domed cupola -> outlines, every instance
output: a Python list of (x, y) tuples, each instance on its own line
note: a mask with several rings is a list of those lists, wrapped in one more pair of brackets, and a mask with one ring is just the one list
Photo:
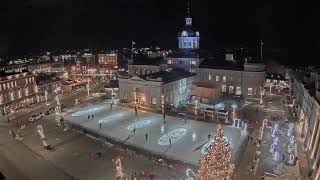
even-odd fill
[(199, 31), (196, 30), (192, 25), (192, 18), (190, 14), (190, 9), (189, 2), (188, 0), (187, 7), (187, 14), (185, 20), (185, 25), (182, 29), (178, 34), (178, 43), (179, 49), (199, 49), (200, 45), (199, 44), (200, 36)]

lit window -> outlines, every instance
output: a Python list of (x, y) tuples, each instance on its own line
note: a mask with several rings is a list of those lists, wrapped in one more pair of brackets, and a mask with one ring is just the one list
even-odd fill
[(6, 84), (2, 84), (4, 90), (6, 90)]
[(216, 76), (216, 81), (219, 81), (219, 76)]
[(229, 93), (234, 93), (234, 87), (233, 86), (229, 86)]
[(26, 88), (25, 89), (25, 95), (28, 96), (29, 95), (29, 91), (28, 87)]
[(190, 69), (189, 72), (191, 73), (195, 73), (195, 69)]
[(11, 88), (15, 87), (14, 86), (13, 80), (11, 83)]
[(252, 95), (252, 88), (248, 88), (248, 95)]
[(209, 76), (209, 80), (213, 79), (212, 78), (210, 73)]
[(226, 88), (227, 90), (226, 86), (227, 85), (222, 85), (222, 92), (226, 92)]
[(28, 79), (26, 77), (25, 82), (26, 80), (26, 84), (28, 84)]
[(10, 83), (7, 83), (7, 89), (10, 89)]
[(0, 98), (0, 104), (3, 104), (3, 95), (1, 93)]
[(190, 63), (192, 65), (196, 65), (196, 60), (191, 60)]
[(10, 96), (11, 101), (14, 101), (14, 93), (12, 92), (11, 91)]
[(13, 82), (15, 83), (15, 87), (17, 87), (17, 81)]
[(152, 103), (153, 105), (157, 104), (157, 98), (152, 98)]
[(241, 95), (241, 87), (236, 87), (236, 93), (234, 94), (238, 95)]
[(18, 98), (21, 98), (21, 90), (19, 90), (18, 93)]
[(223, 75), (223, 82), (226, 83), (226, 79), (227, 80), (225, 75), (224, 77)]
[(167, 64), (168, 63), (169, 64), (173, 64), (173, 61), (172, 60), (168, 60)]
[(2, 91), (2, 86), (0, 84), (0, 91)]

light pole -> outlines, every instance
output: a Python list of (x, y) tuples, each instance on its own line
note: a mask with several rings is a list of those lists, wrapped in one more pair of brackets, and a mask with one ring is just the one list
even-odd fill
[(263, 98), (264, 92), (262, 87), (260, 85), (260, 105), (264, 104), (263, 103)]
[(161, 107), (162, 113), (164, 116), (165, 112), (165, 104), (164, 95), (161, 95)]
[(87, 80), (87, 86), (86, 84), (87, 90), (87, 95), (90, 96), (90, 79)]
[(61, 114), (61, 104), (58, 92), (56, 90), (54, 91), (55, 93), (55, 97), (57, 106), (56, 108), (56, 112), (57, 116), (59, 114)]
[(235, 126), (236, 112), (237, 105), (236, 104), (232, 104), (231, 107), (233, 108), (232, 117), (233, 122), (233, 126)]

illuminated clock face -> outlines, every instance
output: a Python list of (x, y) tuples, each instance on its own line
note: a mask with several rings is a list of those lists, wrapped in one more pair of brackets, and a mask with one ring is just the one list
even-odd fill
[(200, 36), (199, 32), (197, 30), (196, 35), (196, 36)]
[(183, 30), (185, 31), (182, 31), (182, 36), (187, 36), (187, 31)]

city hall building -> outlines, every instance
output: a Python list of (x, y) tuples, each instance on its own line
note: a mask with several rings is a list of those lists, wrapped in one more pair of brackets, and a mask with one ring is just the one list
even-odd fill
[(126, 76), (118, 77), (119, 81), (120, 101), (123, 102), (128, 103), (133, 105), (135, 103), (140, 106), (148, 107), (157, 109), (161, 107), (162, 99), (167, 104), (177, 107), (180, 105), (183, 105), (189, 101), (191, 93), (192, 82), (196, 79), (196, 75), (182, 70), (174, 70), (170, 71), (161, 71), (149, 74), (142, 75), (130, 77), (130, 76), (124, 77)]

